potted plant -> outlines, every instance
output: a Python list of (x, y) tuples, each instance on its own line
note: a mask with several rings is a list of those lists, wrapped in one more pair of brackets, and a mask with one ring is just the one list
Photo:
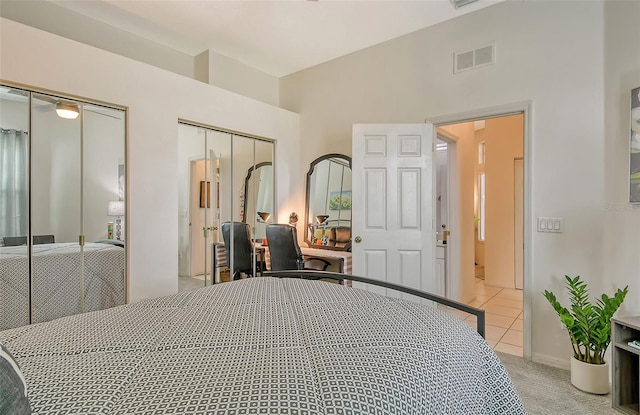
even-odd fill
[(628, 285), (622, 290), (618, 289), (612, 298), (604, 294), (594, 303), (590, 302), (587, 283), (581, 280), (579, 275), (574, 278), (565, 275), (568, 292), (571, 303), (570, 309), (563, 307), (552, 292), (545, 290), (544, 295), (559, 316), (563, 325), (567, 328), (573, 348), (573, 357), (571, 361), (571, 383), (579, 389), (596, 394), (605, 394), (609, 392), (609, 365), (604, 359), (604, 355), (611, 341), (611, 319), (624, 300), (628, 292)]

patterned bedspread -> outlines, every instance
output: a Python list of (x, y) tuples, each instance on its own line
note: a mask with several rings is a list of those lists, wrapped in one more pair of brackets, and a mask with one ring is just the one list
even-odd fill
[[(33, 311), (33, 322), (43, 322), (80, 312), (80, 246), (76, 243), (57, 243), (51, 244), (34, 245), (32, 291)], [(86, 243), (84, 249), (85, 311), (91, 311), (104, 309), (125, 303), (125, 254), (123, 248), (108, 244), (96, 243)], [(29, 268), (27, 245), (26, 246), (0, 247), (0, 330), (29, 324)]]
[(41, 414), (379, 414), (525, 414), (524, 408), (508, 375), (495, 353), (473, 329), (453, 316), (426, 305), (381, 296), (369, 292), (325, 282), (261, 277), (225, 283), (193, 291), (0, 332), (0, 339), (16, 357), (25, 376), (34, 413)]

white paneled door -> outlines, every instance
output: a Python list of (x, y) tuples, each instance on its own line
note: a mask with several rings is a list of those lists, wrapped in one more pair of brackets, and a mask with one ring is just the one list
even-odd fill
[(433, 138), (433, 124), (354, 124), (353, 129), (353, 179), (352, 232), (353, 274), (393, 283), (438, 294), (444, 295), (443, 282), (436, 281), (434, 269), (435, 244), (433, 191), (434, 187)]

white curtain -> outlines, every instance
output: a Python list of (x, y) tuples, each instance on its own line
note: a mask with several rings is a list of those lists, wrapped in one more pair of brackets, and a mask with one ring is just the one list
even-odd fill
[(7, 236), (24, 236), (28, 234), (28, 133), (12, 129), (0, 129), (0, 238)]

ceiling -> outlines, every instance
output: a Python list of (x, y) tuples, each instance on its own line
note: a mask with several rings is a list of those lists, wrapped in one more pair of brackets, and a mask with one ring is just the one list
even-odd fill
[[(48, 28), (58, 20), (51, 13), (51, 6), (64, 9), (73, 16), (73, 24), (67, 17), (58, 19), (64, 26), (65, 36), (77, 39), (82, 37), (82, 27), (95, 20), (192, 56), (209, 49), (276, 77), (284, 76), (356, 51), (497, 3), (505, 0), (481, 0), (456, 9), (449, 0), (378, 1), (366, 0), (339, 1), (331, 0), (242, 1), (198, 0), (44, 0), (16, 1), (0, 0), (0, 14), (11, 19), (21, 21), (17, 13), (37, 13), (37, 3), (49, 3), (45, 18)], [(23, 7), (8, 7), (11, 2)], [(31, 15), (30, 22), (36, 21)]]

